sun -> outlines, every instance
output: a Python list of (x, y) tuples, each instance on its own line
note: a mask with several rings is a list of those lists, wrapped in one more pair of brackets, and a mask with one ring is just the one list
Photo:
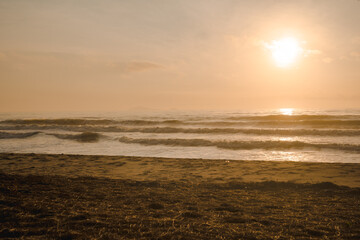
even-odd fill
[(271, 43), (266, 46), (271, 52), (272, 57), (275, 62), (275, 64), (279, 67), (285, 68), (291, 66), (297, 59), (303, 51), (303, 50), (300, 46), (298, 40), (295, 38), (290, 37), (286, 37), (278, 40), (273, 40)]

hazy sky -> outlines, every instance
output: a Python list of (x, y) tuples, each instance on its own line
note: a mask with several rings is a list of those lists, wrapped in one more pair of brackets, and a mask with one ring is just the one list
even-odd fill
[[(147, 108), (164, 110), (173, 109), (196, 109), (200, 110), (219, 109), (241, 109), (291, 107), (308, 108), (360, 108), (360, 0), (306, 0), (300, 1), (280, 0), (254, 1), (216, 0), (182, 0), (113, 0), (58, 0), (0, 0), (0, 111), (110, 111)], [(276, 65), (267, 46), (273, 41), (289, 36), (298, 40), (303, 52), (290, 68), (281, 68)]]

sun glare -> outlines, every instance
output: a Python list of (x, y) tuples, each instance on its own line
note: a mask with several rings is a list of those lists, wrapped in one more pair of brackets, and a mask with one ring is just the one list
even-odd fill
[(282, 115), (286, 115), (290, 116), (294, 114), (293, 113), (294, 109), (292, 108), (283, 108), (279, 109), (279, 110)]
[(303, 50), (299, 45), (299, 43), (297, 39), (290, 37), (286, 37), (288, 38), (284, 38), (277, 40), (272, 41), (272, 43), (267, 45), (267, 47), (271, 52), (271, 53), (276, 65), (279, 67), (285, 68), (288, 67), (294, 63)]

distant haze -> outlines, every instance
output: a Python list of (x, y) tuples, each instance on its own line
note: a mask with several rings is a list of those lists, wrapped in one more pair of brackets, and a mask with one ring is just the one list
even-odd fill
[[(174, 110), (188, 110), (278, 108), (288, 107), (301, 108), (360, 108), (360, 0), (316, 0), (293, 1), (277, 0), (259, 1), (205, 0), (195, 1), (155, 0), (151, 1), (139, 0), (118, 1), (106, 0), (99, 1), (87, 0), (80, 1), (0, 0), (0, 112), (25, 111), (111, 111), (139, 109)], [(300, 42), (304, 50), (303, 54), (291, 68), (278, 68), (265, 46), (272, 41), (285, 36), (294, 37)]]

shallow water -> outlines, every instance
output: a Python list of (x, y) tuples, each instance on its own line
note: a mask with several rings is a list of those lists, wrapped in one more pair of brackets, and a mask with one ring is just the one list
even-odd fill
[(0, 152), (85, 154), (100, 155), (117, 155), (192, 158), (223, 159), (293, 161), (316, 162), (335, 162), (360, 163), (360, 110), (309, 111), (301, 110), (280, 110), (249, 112), (222, 112), (218, 111), (208, 112), (192, 112), (94, 113), (52, 113), (0, 114)]

